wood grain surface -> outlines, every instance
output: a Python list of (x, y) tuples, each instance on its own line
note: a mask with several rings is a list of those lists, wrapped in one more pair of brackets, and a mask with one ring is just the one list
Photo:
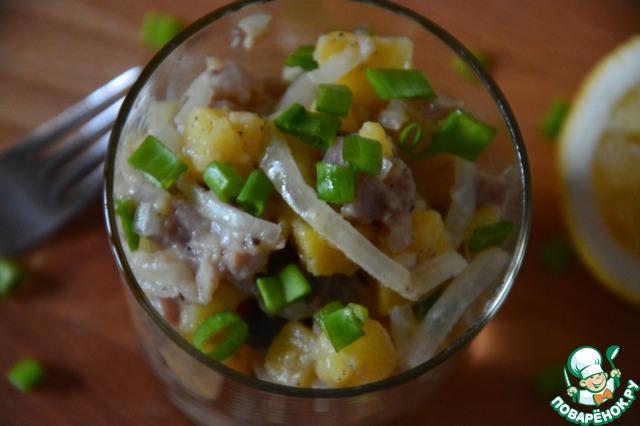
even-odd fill
[[(533, 178), (534, 210), (530, 243), (521, 273), (502, 309), (465, 352), (464, 360), (444, 386), (439, 403), (425, 412), (417, 424), (459, 425), (464, 424), (568, 424), (550, 408), (551, 396), (539, 396), (534, 385), (537, 374), (548, 365), (561, 364), (578, 346), (591, 345), (603, 351), (612, 343), (622, 347), (615, 365), (622, 370), (623, 378), (640, 382), (640, 310), (608, 292), (577, 261), (563, 275), (548, 272), (539, 258), (541, 249), (550, 238), (566, 233), (558, 207), (556, 147), (540, 136), (539, 125), (546, 107), (555, 96), (573, 97), (586, 73), (598, 59), (640, 29), (640, 2), (633, 0), (397, 0), (446, 28), (463, 42), (487, 53), (493, 58), (492, 73), (511, 104), (526, 141)], [(166, 400), (158, 383), (144, 363), (135, 338), (116, 269), (107, 241), (99, 200), (75, 222), (42, 246), (20, 257), (31, 275), (20, 294), (0, 303), (0, 370), (4, 372), (18, 359), (31, 355), (41, 360), (49, 373), (41, 388), (26, 396), (18, 392), (3, 378), (0, 382), (0, 425), (188, 425), (186, 419)], [(151, 56), (138, 42), (138, 29), (144, 12), (154, 10), (175, 14), (189, 22), (227, 2), (216, 0), (136, 0), (0, 0), (0, 149), (8, 147), (35, 126), (53, 116), (128, 67), (146, 62)], [(640, 402), (632, 405), (614, 424), (640, 424)]]

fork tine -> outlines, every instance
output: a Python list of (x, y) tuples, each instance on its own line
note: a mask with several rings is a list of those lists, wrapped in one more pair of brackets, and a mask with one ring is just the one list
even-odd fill
[[(65, 169), (69, 168), (71, 160), (76, 156), (79, 164), (84, 160), (82, 153), (88, 149), (97, 140), (106, 133), (110, 131), (122, 103), (122, 98), (100, 113), (81, 127), (69, 137), (62, 147), (44, 159), (39, 172), (39, 178), (44, 180), (55, 179)], [(68, 178), (74, 178), (72, 173)]]
[[(73, 186), (67, 188), (60, 198), (61, 202), (65, 203), (65, 208), (71, 212), (77, 212), (79, 207), (80, 209), (98, 198), (101, 189), (103, 185), (103, 170), (102, 166), (103, 162), (100, 162), (97, 166), (92, 169), (87, 170), (87, 173), (80, 179), (74, 182)], [(108, 135), (104, 136), (105, 148), (108, 141)]]
[(42, 124), (25, 137), (17, 144), (16, 148), (22, 150), (35, 152), (42, 147), (50, 144), (69, 131), (81, 124), (101, 110), (110, 105), (118, 98), (124, 96), (141, 72), (141, 67), (137, 66), (128, 70), (113, 79), (103, 86), (97, 89), (79, 102), (52, 119)]
[(94, 170), (102, 170), (102, 168), (110, 134), (110, 128), (107, 128), (106, 133), (91, 135), (91, 141), (94, 142), (93, 146), (74, 160), (61, 169), (55, 177), (50, 189), (50, 196), (57, 199), (66, 200), (73, 197), (68, 193), (73, 188), (79, 185), (83, 179)]
[(7, 202), (0, 205), (0, 256), (16, 256), (50, 236), (74, 218), (99, 196), (103, 181), (103, 163), (110, 130), (117, 115), (123, 97), (141, 72), (141, 67), (135, 67), (117, 77), (56, 117), (41, 125), (0, 156), (0, 191)]

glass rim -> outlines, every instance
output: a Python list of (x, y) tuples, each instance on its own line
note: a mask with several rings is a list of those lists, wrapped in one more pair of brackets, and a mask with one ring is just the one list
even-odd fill
[(104, 169), (103, 208), (110, 247), (120, 273), (139, 306), (168, 339), (197, 361), (226, 378), (260, 391), (292, 397), (336, 399), (355, 397), (390, 389), (409, 382), (436, 368), (468, 345), (498, 311), (512, 287), (523, 260), (529, 237), (532, 199), (530, 170), (524, 141), (514, 115), (503, 93), (472, 52), (439, 25), (416, 12), (388, 0), (341, 0), (350, 3), (359, 3), (377, 7), (412, 21), (444, 43), (468, 65), (483, 85), (495, 103), (508, 130), (520, 171), (523, 192), (519, 219), (521, 224), (510, 261), (489, 304), (485, 306), (481, 315), (453, 343), (424, 363), (383, 380), (368, 384), (338, 389), (312, 388), (299, 388), (266, 381), (242, 374), (213, 360), (187, 342), (162, 316), (152, 305), (138, 283), (128, 263), (118, 231), (114, 205), (113, 184), (117, 147), (131, 110), (137, 97), (155, 71), (172, 52), (190, 38), (204, 28), (227, 15), (249, 6), (275, 2), (279, 0), (239, 0), (214, 10), (195, 21), (155, 54), (144, 68), (125, 98), (111, 132)]

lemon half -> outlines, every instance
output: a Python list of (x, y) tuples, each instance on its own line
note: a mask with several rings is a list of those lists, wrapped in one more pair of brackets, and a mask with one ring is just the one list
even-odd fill
[(564, 214), (574, 243), (581, 257), (601, 282), (624, 298), (640, 304), (640, 35), (632, 38), (601, 60), (587, 76), (577, 96), (561, 132), (559, 160)]

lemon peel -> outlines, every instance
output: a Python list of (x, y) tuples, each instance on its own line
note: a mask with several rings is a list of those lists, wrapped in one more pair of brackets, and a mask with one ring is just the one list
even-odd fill
[[(614, 237), (605, 217), (603, 206), (596, 189), (598, 183), (602, 188), (602, 179), (594, 175), (594, 163), (601, 141), (613, 132), (628, 141), (634, 151), (640, 153), (640, 130), (640, 119), (620, 121), (611, 115), (615, 109), (617, 116), (627, 115), (630, 110), (640, 111), (640, 35), (635, 35), (601, 60), (588, 74), (581, 87), (561, 132), (559, 159), (563, 211), (574, 245), (586, 265), (604, 285), (625, 299), (640, 305), (640, 242), (634, 247), (625, 247)], [(635, 211), (636, 216), (640, 218), (640, 211)]]

